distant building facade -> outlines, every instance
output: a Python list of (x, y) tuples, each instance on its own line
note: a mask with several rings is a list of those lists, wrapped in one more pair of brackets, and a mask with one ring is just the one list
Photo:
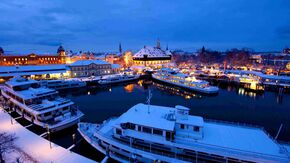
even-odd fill
[(139, 66), (161, 66), (165, 64), (167, 64), (171, 62), (172, 54), (167, 50), (162, 50), (160, 45), (160, 41), (158, 39), (156, 47), (150, 47), (146, 46), (133, 55), (133, 61), (134, 65)]
[(0, 46), (0, 66), (5, 66), (24, 65), (37, 65), (56, 64), (65, 64), (66, 62), (66, 54), (64, 49), (61, 45), (57, 50), (57, 54), (53, 55), (40, 55), (32, 53), (27, 55), (15, 55), (5, 54), (5, 51)]
[(115, 73), (115, 72), (112, 67), (112, 64), (102, 60), (79, 60), (73, 63), (68, 66), (70, 71), (71, 77), (75, 78), (78, 77), (84, 77), (95, 76), (106, 75), (110, 74)]
[(284, 54), (290, 54), (290, 48), (285, 48), (283, 51)]

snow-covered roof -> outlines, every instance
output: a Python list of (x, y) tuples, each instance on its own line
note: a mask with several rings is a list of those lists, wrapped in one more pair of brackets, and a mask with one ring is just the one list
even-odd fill
[(79, 60), (75, 62), (69, 65), (72, 66), (81, 66), (93, 64), (111, 64), (103, 60)]
[[(170, 110), (173, 111), (172, 109), (166, 107), (150, 105), (149, 109), (148, 106), (141, 103), (134, 106), (125, 113), (120, 117), (120, 123), (127, 123), (127, 122), (139, 125), (151, 127), (159, 129), (167, 130), (172, 131), (174, 130), (175, 122), (176, 121), (170, 121), (166, 119), (164, 117)], [(148, 110), (149, 110), (150, 113), (148, 113)]]
[(171, 55), (170, 51), (165, 51), (159, 48), (154, 47), (150, 47), (146, 46), (133, 55), (134, 58), (144, 58), (144, 55), (147, 55), (148, 58), (159, 58), (166, 57), (166, 58), (170, 56)]
[(176, 116), (177, 110), (184, 110), (186, 107), (179, 106), (179, 105), (174, 108), (161, 106), (151, 105), (150, 106), (140, 103), (131, 108), (125, 113), (120, 117), (120, 123), (127, 123), (127, 122), (139, 125), (155, 128), (164, 130), (173, 131), (176, 123), (189, 124), (187, 125), (198, 126), (203, 126), (203, 119), (202, 117), (194, 116), (188, 116), (187, 119), (182, 119)]
[(28, 84), (38, 83), (38, 81), (33, 80), (25, 78), (17, 77), (15, 78), (13, 78), (6, 82), (6, 84), (12, 86), (12, 87), (15, 86), (23, 85)]
[(264, 79), (282, 80), (285, 80), (290, 81), (290, 77), (289, 76), (285, 76), (269, 75), (265, 74), (261, 72), (255, 71), (239, 70), (226, 70), (225, 73), (242, 74), (240, 75), (245, 74), (252, 74), (260, 77)]
[(67, 69), (66, 65), (31, 65), (27, 66), (0, 66), (0, 77), (13, 76), (30, 75), (46, 74), (57, 73), (64, 73), (68, 70)]

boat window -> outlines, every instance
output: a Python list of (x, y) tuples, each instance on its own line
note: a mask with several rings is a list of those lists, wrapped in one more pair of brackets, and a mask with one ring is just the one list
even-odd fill
[(141, 126), (138, 126), (138, 131), (141, 131)]
[(37, 83), (34, 83), (30, 85), (32, 86), (30, 87), (35, 88), (39, 88), (41, 86)]
[(159, 135), (163, 135), (163, 131), (158, 129), (153, 129), (153, 134)]
[(184, 129), (184, 124), (180, 124), (180, 128), (183, 129)]
[(44, 116), (48, 116), (51, 115), (51, 112), (46, 112), (48, 113), (44, 113)]
[(122, 135), (122, 133), (121, 129), (116, 128), (116, 134), (121, 135)]
[(199, 132), (199, 127), (198, 126), (194, 126), (194, 128), (193, 128), (195, 132)]
[(150, 133), (151, 133), (151, 131), (152, 129), (147, 127), (143, 127), (143, 132)]

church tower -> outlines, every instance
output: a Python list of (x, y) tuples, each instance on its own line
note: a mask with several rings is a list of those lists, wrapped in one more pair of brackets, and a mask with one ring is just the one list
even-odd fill
[(57, 50), (57, 54), (58, 54), (60, 58), (59, 62), (62, 64), (65, 64), (66, 62), (66, 57), (65, 50), (61, 44)]
[(4, 54), (4, 51), (2, 47), (0, 47), (0, 56)]
[(157, 39), (156, 46), (156, 48), (161, 49), (160, 41), (161, 40)]
[(119, 43), (119, 53), (122, 54), (122, 50), (121, 43)]

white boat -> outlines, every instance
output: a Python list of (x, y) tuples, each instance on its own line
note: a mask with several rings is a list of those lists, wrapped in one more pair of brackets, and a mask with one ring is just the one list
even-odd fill
[(188, 75), (176, 72), (170, 69), (166, 69), (164, 68), (162, 69), (156, 73), (152, 74), (153, 79), (154, 79), (167, 83), (178, 86), (184, 88), (194, 91), (209, 94), (214, 94), (218, 93), (219, 89), (219, 88), (214, 86), (210, 86), (208, 82), (203, 80), (198, 80), (194, 77), (188, 76)]
[(98, 82), (98, 83), (102, 85), (107, 84), (112, 84), (117, 83), (130, 81), (138, 79), (140, 77), (139, 75), (123, 74), (116, 74), (112, 75), (108, 75), (101, 78)]
[(60, 79), (56, 80), (44, 80), (40, 81), (41, 86), (44, 86), (49, 88), (58, 90), (69, 89), (85, 87), (86, 86), (86, 82), (84, 81), (79, 80), (75, 79), (63, 80), (64, 79)]
[(84, 115), (82, 112), (78, 110), (72, 101), (68, 99), (60, 97), (57, 91), (46, 87), (41, 87), (39, 81), (31, 80), (24, 78), (13, 78), (9, 81), (7, 81), (1, 90), (2, 95), (6, 101), (7, 110), (8, 109), (16, 112), (24, 118), (34, 124), (50, 130), (50, 132), (58, 131), (71, 126), (79, 122), (80, 118)]
[(78, 130), (85, 140), (95, 148), (109, 157), (121, 162), (261, 162), (265, 163), (280, 162), (290, 162), (289, 153), (286, 147), (272, 139), (269, 136), (262, 128), (252, 127), (244, 125), (206, 120), (201, 117), (189, 115), (189, 108), (177, 105), (173, 108), (153, 105), (137, 104), (121, 115), (120, 117), (107, 120), (101, 124), (79, 123)]

